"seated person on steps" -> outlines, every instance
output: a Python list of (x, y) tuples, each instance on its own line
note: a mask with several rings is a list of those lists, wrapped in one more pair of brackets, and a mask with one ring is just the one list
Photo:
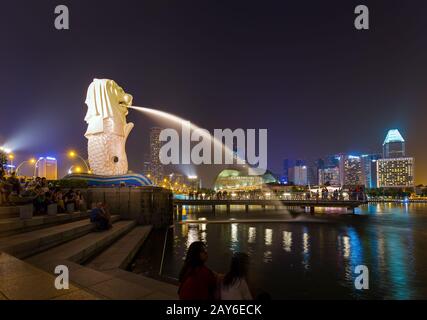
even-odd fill
[(96, 206), (91, 212), (90, 217), (90, 221), (96, 224), (96, 230), (101, 230), (99, 231), (111, 229), (110, 228), (112, 227), (111, 221), (111, 217), (110, 215), (106, 209), (106, 207), (102, 202), (98, 202)]

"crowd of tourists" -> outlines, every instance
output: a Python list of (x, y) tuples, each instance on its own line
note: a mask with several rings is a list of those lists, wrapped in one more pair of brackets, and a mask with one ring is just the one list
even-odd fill
[[(225, 274), (216, 273), (206, 266), (208, 255), (207, 249), (205, 245), (202, 241), (195, 241), (190, 245), (182, 268), (179, 277), (180, 286), (178, 292), (180, 300), (252, 300), (254, 296), (248, 286), (249, 257), (246, 253), (238, 252), (234, 254), (231, 259), (229, 271)], [(256, 299), (269, 299), (270, 297), (266, 294), (260, 294)]]
[(71, 204), (74, 211), (79, 211), (83, 205), (84, 201), (83, 195), (79, 190), (69, 189), (66, 191), (48, 182), (45, 178), (37, 177), (31, 180), (19, 179), (13, 171), (7, 178), (3, 169), (0, 169), (0, 205), (12, 205), (24, 203), (34, 203), (34, 214), (47, 214), (48, 206), (53, 204), (57, 204), (57, 212), (60, 213), (67, 212), (67, 209)]

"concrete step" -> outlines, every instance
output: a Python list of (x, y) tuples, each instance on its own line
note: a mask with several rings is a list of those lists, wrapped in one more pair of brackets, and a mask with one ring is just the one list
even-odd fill
[(68, 290), (59, 290), (54, 287), (56, 275), (48, 273), (8, 254), (0, 251), (0, 297), (9, 300), (39, 300), (60, 299), (69, 300), (67, 299), (79, 300), (88, 299), (93, 300), (100, 299), (103, 297), (93, 292), (89, 292), (70, 283)]
[[(59, 260), (54, 263), (67, 266), (69, 271), (69, 279), (71, 284), (80, 288), (81, 290), (101, 299), (122, 300), (177, 300), (177, 287), (165, 288), (163, 283), (148, 284), (142, 282), (134, 284), (131, 273), (129, 278), (120, 273), (114, 273), (110, 271), (108, 273), (95, 270), (70, 261), (63, 261)], [(56, 299), (71, 299), (80, 300), (80, 297), (73, 298), (71, 293), (70, 296), (61, 296)], [(54, 265), (52, 264), (47, 271), (53, 275)], [(120, 270), (125, 274), (130, 272)]]
[(30, 219), (10, 218), (0, 220), (0, 238), (23, 232), (27, 232), (55, 225), (67, 222), (77, 221), (88, 217), (91, 211), (86, 211), (84, 212), (65, 213), (49, 216), (50, 215), (35, 216)]
[(35, 255), (25, 260), (39, 267), (52, 269), (52, 266), (56, 264), (57, 261), (69, 261), (77, 263), (83, 263), (100, 252), (112, 243), (127, 233), (136, 225), (136, 221), (117, 221), (110, 230), (99, 232), (92, 232), (83, 236), (50, 249)]
[(104, 273), (115, 277), (116, 278), (127, 281), (134, 284), (146, 289), (152, 292), (152, 293), (149, 297), (145, 297), (145, 299), (163, 300), (174, 300), (178, 299), (178, 286), (174, 285), (168, 283), (143, 276), (144, 275), (137, 274), (120, 269), (118, 269), (105, 271)]
[[(94, 229), (94, 225), (87, 219), (55, 226), (38, 230), (23, 233), (6, 237), (0, 239), (0, 250), (15, 256), (18, 258), (24, 258), (71, 240), (82, 236), (88, 233)], [(115, 222), (121, 218), (117, 215), (111, 217)]]
[(126, 269), (142, 245), (152, 229), (152, 226), (137, 226), (131, 231), (93, 259), (86, 266), (97, 270), (104, 271), (120, 268), (121, 269)]
[(17, 206), (0, 206), (0, 220), (4, 219), (13, 218), (19, 217), (19, 207)]

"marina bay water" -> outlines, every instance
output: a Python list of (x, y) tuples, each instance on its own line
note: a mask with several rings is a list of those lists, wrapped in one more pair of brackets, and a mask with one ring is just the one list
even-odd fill
[[(425, 240), (427, 233), (427, 204), (404, 204), (378, 203), (363, 206), (357, 209), (355, 216), (341, 216), (337, 212), (321, 213), (314, 222), (310, 216), (301, 215), (297, 217), (293, 216), (285, 209), (276, 211), (272, 210), (244, 212), (244, 208), (236, 208), (229, 213), (217, 209), (215, 214), (200, 207), (188, 208), (184, 219), (202, 219), (195, 223), (177, 223), (169, 231), (161, 230), (153, 232), (139, 253), (133, 265), (133, 271), (158, 278), (165, 236), (167, 234), (162, 274), (163, 279), (177, 279), (188, 246), (194, 241), (201, 240), (206, 241), (209, 254), (208, 266), (218, 272), (226, 273), (232, 252), (242, 251), (249, 253), (251, 258), (249, 281), (255, 294), (266, 292), (274, 299), (310, 299), (314, 298), (327, 299), (427, 299), (427, 259), (425, 255), (427, 244)], [(369, 290), (357, 290), (353, 284), (357, 276), (355, 269), (357, 265), (366, 265), (369, 270)], [(242, 219), (257, 219), (257, 221), (241, 223)], [(284, 222), (267, 222), (281, 218)]]

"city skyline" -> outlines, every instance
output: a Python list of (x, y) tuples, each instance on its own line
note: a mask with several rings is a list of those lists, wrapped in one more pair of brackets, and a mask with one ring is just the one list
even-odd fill
[[(274, 172), (268, 169), (267, 176), (271, 174), (275, 177), (276, 183), (302, 186), (311, 185), (352, 186), (362, 185), (368, 188), (379, 188), (396, 187), (403, 188), (416, 186), (414, 175), (414, 157), (407, 156), (405, 152), (405, 141), (398, 129), (389, 129), (382, 145), (384, 154), (352, 154), (338, 153), (317, 158), (313, 161), (306, 159), (284, 159), (282, 171)], [(246, 167), (237, 164), (236, 160), (237, 148), (233, 142), (234, 165), (224, 165), (222, 170), (217, 171), (214, 181), (205, 181), (202, 185), (202, 177), (186, 174), (185, 170), (180, 170), (179, 166), (163, 165), (160, 160), (159, 155), (162, 144), (159, 138), (162, 127), (150, 127), (150, 153), (144, 155), (143, 169), (142, 173), (159, 185), (165, 177), (172, 181), (171, 176), (177, 175), (190, 181), (196, 177), (200, 184), (199, 187), (212, 188), (217, 185), (219, 180), (229, 168), (233, 170)], [(16, 157), (9, 148), (2, 147), (2, 151), (14, 156), (9, 161), (9, 166), (12, 171), (26, 163), (30, 166), (19, 172), (25, 171), (30, 172), (29, 176), (33, 176), (33, 172), (37, 172), (38, 176), (50, 178), (54, 180), (63, 176), (57, 174), (57, 159), (52, 157), (39, 157), (37, 162), (34, 158), (21, 160), (20, 164), (13, 165), (13, 161), (16, 161)], [(79, 154), (72, 150), (67, 153), (67, 159), (76, 159), (84, 163), (75, 163), (67, 170), (66, 174), (85, 172), (87, 163)], [(54, 163), (54, 173), (46, 175), (45, 161)], [(396, 168), (401, 171), (395, 175)], [(311, 175), (314, 169), (314, 176)]]

